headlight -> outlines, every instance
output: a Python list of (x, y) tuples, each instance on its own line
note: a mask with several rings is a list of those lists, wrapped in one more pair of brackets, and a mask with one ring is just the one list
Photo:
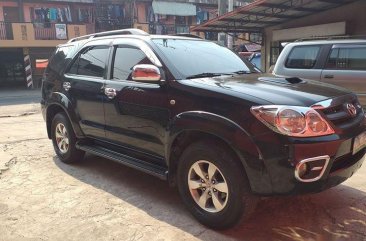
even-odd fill
[(251, 111), (257, 119), (273, 130), (281, 134), (297, 137), (309, 137), (329, 135), (334, 133), (333, 129), (328, 123), (317, 111), (313, 109), (308, 107), (286, 106), (269, 105), (267, 106), (260, 106), (252, 107)]

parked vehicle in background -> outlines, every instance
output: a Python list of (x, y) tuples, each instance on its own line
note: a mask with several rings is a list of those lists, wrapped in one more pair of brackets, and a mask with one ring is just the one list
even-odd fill
[(261, 67), (261, 53), (256, 52), (254, 53), (250, 56), (248, 60), (255, 66), (259, 69), (263, 69)]
[(301, 41), (287, 44), (281, 53), (275, 65), (273, 73), (278, 76), (293, 77), (299, 77), (307, 79), (315, 80), (340, 86), (350, 89), (357, 94), (361, 104), (366, 108), (366, 40), (346, 40), (321, 40)]
[[(86, 152), (112, 160), (155, 176), (177, 186), (184, 204), (200, 222), (212, 228), (222, 229), (234, 226), (242, 216), (248, 217), (256, 205), (256, 196), (287, 195), (321, 191), (339, 184), (353, 175), (363, 163), (366, 149), (366, 118), (356, 96), (348, 90), (334, 86), (325, 86), (315, 81), (304, 81), (294, 78), (279, 78), (261, 75), (255, 68), (248, 67), (239, 56), (230, 50), (215, 43), (196, 38), (158, 35), (150, 35), (140, 30), (130, 29), (95, 34), (74, 39), (58, 47), (51, 58), (43, 77), (41, 106), (48, 134), (58, 158), (65, 163), (72, 163), (81, 160)], [(341, 108), (345, 103), (349, 109)]]

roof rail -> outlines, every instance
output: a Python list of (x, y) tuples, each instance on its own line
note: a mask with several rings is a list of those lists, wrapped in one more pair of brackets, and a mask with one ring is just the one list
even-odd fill
[(309, 41), (316, 40), (329, 40), (346, 39), (366, 39), (366, 35), (340, 35), (336, 36), (321, 36), (315, 37), (303, 38), (295, 40), (295, 42)]
[(87, 39), (92, 39), (92, 38), (108, 36), (119, 35), (139, 35), (148, 36), (149, 34), (142, 30), (133, 28), (129, 28), (131, 29), (125, 29), (110, 31), (101, 32), (92, 34), (86, 35), (79, 37), (73, 38), (68, 41), (68, 43), (74, 42)]

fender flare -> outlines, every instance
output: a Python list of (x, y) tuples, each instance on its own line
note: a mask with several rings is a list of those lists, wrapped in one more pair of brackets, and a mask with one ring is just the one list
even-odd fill
[(167, 144), (165, 154), (168, 162), (173, 161), (170, 154), (171, 152), (172, 146), (178, 136), (185, 131), (194, 131), (201, 132), (216, 136), (223, 141), (227, 143), (238, 156), (243, 166), (249, 180), (250, 186), (254, 192), (267, 192), (271, 190), (271, 182), (263, 160), (261, 152), (248, 132), (236, 123), (228, 118), (213, 113), (201, 111), (187, 111), (179, 114), (172, 119), (168, 126)]

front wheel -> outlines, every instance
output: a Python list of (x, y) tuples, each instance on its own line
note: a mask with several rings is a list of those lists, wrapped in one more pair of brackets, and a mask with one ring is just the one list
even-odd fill
[(84, 152), (76, 149), (76, 143), (77, 139), (75, 135), (70, 122), (69, 121), (67, 116), (63, 113), (59, 113), (55, 115), (52, 121), (51, 130), (51, 136), (54, 148), (57, 155), (63, 163), (72, 163), (80, 160), (84, 157)]
[(178, 169), (178, 187), (182, 200), (194, 216), (203, 224), (211, 228), (220, 229), (230, 228), (239, 222), (243, 215), (248, 216), (255, 205), (255, 199), (250, 193), (249, 186), (247, 182), (246, 175), (239, 161), (219, 143), (207, 141), (202, 141), (190, 145), (183, 153), (180, 159)]

